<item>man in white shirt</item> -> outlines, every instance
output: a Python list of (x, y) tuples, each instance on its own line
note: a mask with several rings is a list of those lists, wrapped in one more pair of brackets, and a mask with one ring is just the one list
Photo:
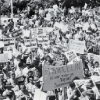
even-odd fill
[(23, 69), (23, 63), (21, 61), (18, 65), (18, 67), (15, 72), (15, 77), (19, 77), (19, 76), (23, 75), (23, 71), (22, 73)]
[(29, 71), (30, 63), (27, 62), (26, 66), (22, 71), (23, 74), (26, 78), (27, 76)]

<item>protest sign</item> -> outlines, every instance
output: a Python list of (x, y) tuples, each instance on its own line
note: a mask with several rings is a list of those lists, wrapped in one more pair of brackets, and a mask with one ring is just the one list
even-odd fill
[(37, 38), (41, 38), (44, 39), (48, 36), (41, 34), (43, 35), (38, 35)]
[(37, 42), (35, 38), (33, 39), (31, 39), (31, 48), (37, 48)]
[(39, 89), (35, 89), (34, 100), (40, 100), (41, 90)]
[(35, 91), (34, 100), (46, 100), (47, 96), (47, 94), (43, 92), (39, 89), (35, 89)]
[(24, 39), (25, 46), (27, 47), (31, 47), (31, 43), (30, 39)]
[(75, 77), (83, 78), (83, 65), (81, 60), (78, 62), (73, 64), (58, 66), (60, 65), (55, 66), (57, 65), (53, 66), (48, 65), (50, 66), (46, 66), (46, 63), (43, 69), (43, 78), (44, 84), (43, 89), (47, 91), (48, 90), (53, 90), (59, 88), (64, 87), (70, 83)]
[(92, 81), (95, 82), (100, 82), (100, 76), (91, 76)]
[(38, 40), (38, 44), (42, 44), (43, 43), (43, 39), (39, 38), (38, 38), (37, 42)]
[(22, 30), (20, 29), (12, 32), (12, 36), (15, 38), (17, 38), (21, 36), (22, 36)]
[(84, 54), (84, 51), (86, 47), (85, 46), (85, 41), (81, 41), (75, 40), (70, 39), (69, 42), (69, 50), (75, 50), (76, 53)]
[(89, 79), (82, 79), (78, 80), (74, 80), (75, 85), (78, 87), (85, 84), (85, 83), (89, 81)]
[(1, 28), (0, 31), (0, 39), (3, 37)]
[(4, 43), (1, 39), (0, 42), (0, 48), (4, 47)]
[(37, 36), (38, 44), (48, 45), (49, 43), (49, 37), (47, 35), (41, 34), (43, 35), (39, 35)]
[[(6, 23), (3, 21), (7, 21), (6, 22), (10, 19), (12, 18), (5, 17), (7, 18), (3, 17), (1, 19), (1, 24), (2, 24)], [(18, 19), (19, 18), (13, 18), (14, 23), (16, 24)]]
[(37, 35), (44, 34), (45, 33), (44, 28), (38, 28), (37, 33), (39, 34)]
[(30, 37), (31, 33), (30, 30), (25, 30), (21, 31), (23, 32), (23, 37)]
[(72, 50), (71, 51), (65, 52), (65, 56), (66, 56), (69, 62), (73, 60), (77, 57), (76, 53)]
[(27, 47), (33, 48), (37, 48), (37, 42), (35, 38), (33, 39), (24, 39), (25, 45)]
[[(100, 67), (100, 56), (99, 55), (91, 54), (93, 53), (88, 53), (88, 59), (93, 62), (94, 67), (93, 65), (94, 68)], [(98, 62), (98, 67), (97, 65)]]
[(36, 35), (37, 37), (37, 31), (38, 33), (37, 28), (33, 28), (32, 30), (31, 28), (31, 37), (34, 38), (35, 38)]
[(7, 48), (10, 47), (15, 47), (15, 39), (13, 38), (3, 38), (2, 40), (4, 43), (4, 51), (7, 51)]
[(15, 39), (14, 38), (10, 38), (10, 47), (15, 47)]
[(8, 62), (8, 54), (0, 54), (0, 63)]

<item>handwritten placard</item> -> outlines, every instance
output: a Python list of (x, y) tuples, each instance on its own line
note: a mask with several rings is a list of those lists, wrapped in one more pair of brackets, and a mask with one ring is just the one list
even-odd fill
[(0, 54), (0, 63), (8, 62), (8, 54)]
[(58, 66), (59, 65), (55, 66), (47, 66), (45, 65), (43, 69), (43, 78), (44, 84), (43, 89), (47, 91), (48, 90), (53, 90), (59, 88), (64, 87), (70, 83), (75, 77), (83, 78), (83, 65), (81, 60), (78, 62), (73, 64)]
[(65, 52), (65, 54), (69, 62), (75, 59), (77, 56), (75, 52), (71, 50), (72, 51)]
[(85, 41), (81, 41), (75, 40), (70, 39), (69, 42), (69, 50), (75, 50), (76, 53), (84, 54), (85, 46)]

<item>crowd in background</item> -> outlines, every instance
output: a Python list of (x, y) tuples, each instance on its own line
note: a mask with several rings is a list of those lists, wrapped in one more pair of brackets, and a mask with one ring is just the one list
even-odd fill
[[(35, 90), (39, 89), (47, 94), (49, 100), (83, 100), (81, 99), (88, 100), (100, 100), (100, 95), (98, 87), (99, 83), (96, 84), (91, 77), (92, 76), (98, 76), (100, 75), (96, 72), (91, 72), (90, 67), (93, 69), (98, 68), (100, 67), (99, 62), (97, 62), (93, 63), (93, 59), (88, 59), (87, 55), (89, 54), (87, 53), (92, 53), (99, 56), (100, 54), (100, 49), (99, 40), (100, 36), (99, 23), (100, 19), (99, 17), (100, 15), (99, 10), (100, 12), (100, 7), (95, 7), (93, 8), (89, 5), (85, 3), (84, 7), (81, 8), (72, 6), (71, 8), (66, 9), (66, 7), (61, 8), (63, 4), (59, 3), (59, 7), (57, 4), (50, 4), (46, 5), (43, 7), (40, 5), (36, 5), (35, 10), (35, 14), (31, 16), (30, 15), (30, 6), (26, 9), (28, 10), (23, 10), (17, 14), (13, 16), (15, 19), (11, 18), (11, 19), (6, 20), (7, 18), (4, 20), (1, 19), (1, 23), (2, 25), (0, 37), (1, 39), (6, 38), (15, 38), (15, 47), (9, 47), (8, 46), (7, 51), (9, 51), (9, 58), (8, 62), (4, 63), (1, 64), (0, 77), (0, 93), (1, 95), (0, 100), (34, 100)], [(56, 59), (57, 61), (57, 56), (59, 56), (60, 62), (62, 65), (66, 65), (69, 63), (68, 59), (64, 56), (64, 52), (68, 52), (68, 44), (70, 39), (80, 41), (85, 41), (84, 53), (82, 54), (77, 53), (77, 55), (82, 60), (84, 67), (84, 78), (82, 79), (86, 80), (85, 84), (80, 85), (82, 86), (76, 87), (74, 80), (81, 80), (76, 77), (68, 86), (67, 85), (65, 91), (62, 90), (62, 88), (57, 89), (50, 91), (43, 91), (43, 76), (42, 71), (43, 67), (45, 64), (54, 66), (57, 64)], [(44, 28), (45, 26), (45, 33), (47, 34), (48, 38), (48, 43), (47, 45), (40, 43), (38, 43), (37, 33), (33, 33), (33, 29), (40, 28)], [(31, 49), (25, 46), (25, 42), (24, 39), (34, 39), (34, 37), (37, 41), (37, 47), (33, 49)], [(16, 37), (14, 31), (19, 31), (21, 35), (17, 36), (16, 34)], [(3, 48), (1, 45), (1, 53), (5, 52), (4, 51), (5, 45)], [(53, 47), (57, 47), (56, 49)]]

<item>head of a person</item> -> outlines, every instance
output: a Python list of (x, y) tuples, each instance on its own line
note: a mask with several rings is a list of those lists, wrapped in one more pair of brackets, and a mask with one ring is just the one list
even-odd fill
[(29, 70), (30, 67), (30, 63), (27, 63), (26, 66)]
[(90, 56), (90, 61), (93, 62), (94, 60), (93, 56)]
[(28, 79), (28, 83), (33, 83), (34, 77), (33, 76), (29, 76)]
[(33, 76), (33, 71), (29, 71), (28, 74), (28, 76)]
[(20, 90), (24, 91), (25, 89), (25, 85), (24, 84), (20, 84), (19, 87)]
[(41, 48), (42, 48), (42, 44), (39, 44), (38, 47)]
[(14, 80), (15, 78), (15, 73), (11, 73), (11, 76)]
[(21, 61), (18, 65), (21, 70), (23, 67), (23, 63)]
[(69, 85), (72, 90), (75, 89), (75, 83), (73, 82), (72, 81)]
[(94, 68), (98, 68), (99, 66), (99, 62), (97, 60), (94, 64)]
[(20, 77), (19, 77), (17, 81), (18, 81), (18, 85), (20, 90), (24, 91), (26, 87), (25, 86), (25, 78), (26, 77), (22, 76)]
[(8, 67), (10, 64), (10, 62), (6, 62), (5, 65)]
[(89, 71), (86, 67), (84, 70), (84, 74), (87, 75), (89, 74)]

